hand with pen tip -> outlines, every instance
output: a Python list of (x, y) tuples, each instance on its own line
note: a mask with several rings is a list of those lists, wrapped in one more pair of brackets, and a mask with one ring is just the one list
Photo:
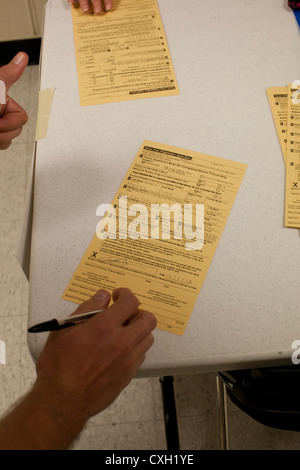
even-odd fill
[(0, 150), (6, 150), (11, 144), (13, 139), (17, 137), (21, 134), (22, 130), (28, 119), (27, 115), (23, 108), (10, 97), (6, 95), (11, 86), (21, 77), (28, 63), (28, 55), (23, 52), (19, 52), (11, 61), (10, 63), (0, 68)]
[(121, 391), (131, 380), (144, 361), (146, 352), (153, 343), (152, 331), (156, 325), (155, 317), (151, 314), (139, 309), (139, 300), (127, 289), (119, 289), (113, 292), (114, 303), (106, 309), (110, 301), (110, 294), (102, 289), (90, 300), (79, 306), (74, 314), (79, 314), (98, 309), (104, 309), (102, 312), (76, 326), (51, 333), (37, 364), (37, 387), (42, 389), (55, 381), (62, 395), (71, 405), (74, 400), (78, 414), (86, 419), (103, 410), (118, 396)]
[(127, 386), (142, 364), (148, 351), (154, 340), (152, 333), (156, 326), (156, 319), (152, 314), (139, 308), (140, 303), (134, 294), (127, 288), (115, 289), (112, 295), (113, 302), (109, 307), (111, 296), (107, 291), (101, 290), (93, 297), (79, 306), (73, 314), (77, 316), (91, 311), (102, 310), (101, 312), (82, 322), (67, 328), (51, 332), (37, 362), (37, 379), (31, 391), (15, 409), (0, 422), (0, 449), (66, 449), (80, 433), (88, 419), (103, 410), (114, 401), (123, 389)]
[(92, 11), (96, 14), (111, 10), (113, 6), (113, 0), (104, 0), (102, 4), (102, 0), (68, 0), (69, 5), (75, 5), (75, 6), (79, 4), (83, 12), (88, 12)]

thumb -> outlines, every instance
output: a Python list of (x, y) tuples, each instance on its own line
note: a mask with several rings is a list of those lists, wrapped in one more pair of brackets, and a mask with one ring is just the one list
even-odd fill
[(4, 81), (6, 88), (6, 93), (12, 85), (20, 78), (24, 71), (28, 63), (29, 57), (25, 52), (19, 52), (11, 61), (10, 63), (0, 68), (0, 80)]
[(110, 302), (111, 296), (108, 292), (102, 289), (101, 289), (90, 299), (84, 302), (74, 311), (72, 315), (77, 315), (89, 312), (90, 311), (99, 310), (103, 310), (107, 308)]

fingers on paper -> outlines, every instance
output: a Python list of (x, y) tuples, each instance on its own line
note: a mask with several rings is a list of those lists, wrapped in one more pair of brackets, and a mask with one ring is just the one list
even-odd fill
[(127, 331), (130, 336), (133, 343), (137, 344), (149, 335), (156, 328), (157, 320), (153, 314), (144, 310), (139, 309), (140, 302), (134, 294), (129, 289), (123, 288), (115, 289), (112, 296), (114, 303), (109, 309), (115, 317), (117, 321), (127, 328)]
[(109, 309), (111, 314), (116, 320), (119, 325), (122, 325), (130, 319), (132, 315), (136, 313), (140, 304), (139, 300), (137, 298), (130, 289), (124, 288), (118, 288), (113, 291), (112, 296), (114, 303)]
[(92, 4), (92, 9), (95, 14), (101, 13), (102, 12), (111, 10), (113, 5), (113, 0), (90, 0), (90, 2), (87, 0), (67, 0), (70, 5), (78, 6), (78, 2), (82, 11), (87, 12), (91, 11), (90, 5), (91, 6)]
[(94, 12), (95, 14), (100, 13), (104, 11), (108, 11), (112, 9), (113, 0), (91, 0), (93, 7)]
[(105, 10), (108, 11), (112, 9), (113, 5), (113, 0), (104, 0), (104, 2)]
[(92, 1), (93, 9), (95, 14), (100, 13), (103, 11), (102, 5), (102, 1), (100, 0), (90, 0)]
[(84, 302), (74, 311), (72, 315), (77, 315), (86, 313), (91, 311), (98, 310), (102, 310), (107, 308), (110, 302), (111, 297), (109, 293), (110, 292), (104, 291), (106, 290), (100, 289), (95, 295), (85, 302)]

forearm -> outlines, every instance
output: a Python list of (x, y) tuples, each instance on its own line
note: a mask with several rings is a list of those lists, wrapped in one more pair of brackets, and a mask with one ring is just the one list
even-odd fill
[(45, 394), (39, 386), (34, 386), (31, 392), (17, 405), (15, 409), (4, 418), (0, 423), (0, 450), (52, 450), (67, 449), (81, 431), (84, 425), (84, 420), (66, 405), (66, 400), (64, 400), (55, 393)]

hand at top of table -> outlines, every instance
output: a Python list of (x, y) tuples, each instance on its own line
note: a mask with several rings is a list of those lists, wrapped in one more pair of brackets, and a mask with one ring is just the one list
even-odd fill
[[(113, 5), (113, 0), (105, 0), (103, 1), (104, 5), (104, 9), (102, 5), (102, 0), (89, 0), (91, 1), (85, 0), (79, 0), (79, 4), (82, 10), (82, 11), (87, 12), (91, 11), (90, 8), (92, 8), (95, 14), (100, 13), (102, 13), (100, 12), (111, 10)], [(71, 5), (78, 4), (78, 0), (68, 0), (69, 4)]]

